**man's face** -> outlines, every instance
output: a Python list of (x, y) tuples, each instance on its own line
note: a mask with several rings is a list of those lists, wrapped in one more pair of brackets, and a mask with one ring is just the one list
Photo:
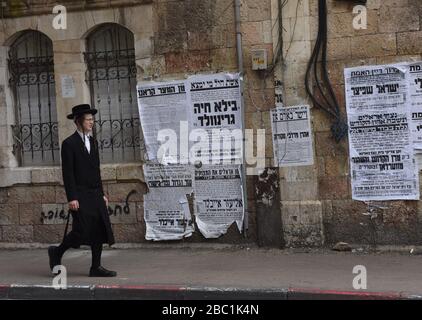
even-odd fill
[(84, 120), (82, 123), (83, 128), (85, 132), (89, 132), (93, 130), (92, 129), (94, 124), (94, 117), (91, 115), (85, 115)]

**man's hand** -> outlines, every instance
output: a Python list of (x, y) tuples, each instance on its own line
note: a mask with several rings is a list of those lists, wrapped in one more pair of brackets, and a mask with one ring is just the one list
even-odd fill
[(103, 198), (106, 204), (106, 207), (108, 207), (108, 200), (106, 196), (103, 196)]
[(69, 209), (75, 211), (77, 211), (79, 208), (79, 204), (78, 200), (72, 200), (74, 201), (70, 201), (69, 204)]

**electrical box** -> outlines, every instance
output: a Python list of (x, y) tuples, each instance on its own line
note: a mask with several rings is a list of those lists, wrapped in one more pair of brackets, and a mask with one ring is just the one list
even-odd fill
[(252, 70), (266, 70), (268, 66), (267, 55), (267, 50), (265, 49), (252, 49), (251, 51), (252, 65)]

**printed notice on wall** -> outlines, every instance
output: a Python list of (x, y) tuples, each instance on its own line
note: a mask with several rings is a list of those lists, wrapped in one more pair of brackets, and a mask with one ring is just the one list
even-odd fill
[(302, 106), (282, 107), (278, 107), (272, 110), (271, 111), (272, 136), (274, 153), (274, 162), (276, 166), (284, 167), (291, 166), (296, 166), (313, 165), (313, 154), (312, 135), (310, 119), (310, 107), (307, 105), (300, 105)]
[[(138, 105), (141, 124), (149, 161), (156, 160), (161, 163), (186, 163), (181, 159), (181, 155), (187, 157), (187, 153), (180, 153), (178, 149), (180, 145), (181, 130), (188, 132), (187, 97), (184, 81), (159, 83), (138, 84), (137, 89)], [(167, 140), (166, 136), (171, 136), (178, 140), (169, 143), (171, 148), (167, 148), (159, 147)], [(162, 138), (158, 137), (161, 131)]]
[(242, 231), (244, 216), (241, 176), (240, 166), (234, 165), (211, 165), (195, 169), (195, 208), (196, 222), (199, 229), (205, 238), (216, 238), (226, 233), (229, 228), (235, 221), (240, 232)]
[(213, 164), (220, 163), (218, 160), (226, 160), (241, 159), (242, 155), (242, 138), (241, 131), (242, 127), (241, 110), (240, 76), (237, 74), (219, 73), (221, 74), (203, 75), (198, 75), (189, 77), (190, 88), (189, 93), (191, 124), (191, 129), (201, 129), (207, 133), (207, 141), (192, 141), (191, 145), (202, 146), (194, 156), (201, 156), (210, 160)]
[(417, 63), (409, 65), (408, 80), (410, 95), (410, 101), (411, 105), (410, 110), (411, 120), (410, 127), (412, 136), (412, 140), (414, 148), (421, 150), (422, 148), (422, 62)]
[(407, 79), (407, 67), (401, 64), (388, 66), (369, 66), (345, 69), (346, 101), (349, 131), (350, 168), (352, 183), (352, 198), (356, 200), (419, 200), (419, 185), (414, 156), (409, 121), (409, 112), (410, 106)]
[(61, 81), (62, 97), (65, 98), (74, 98), (75, 96), (75, 90), (74, 79), (69, 75), (61, 75)]
[(144, 197), (144, 217), (146, 225), (146, 234), (145, 238), (148, 240), (178, 240), (192, 235), (194, 228), (188, 202), (187, 195), (192, 194), (194, 173), (191, 166), (175, 165), (145, 164), (144, 169), (145, 180), (149, 189), (147, 194)]

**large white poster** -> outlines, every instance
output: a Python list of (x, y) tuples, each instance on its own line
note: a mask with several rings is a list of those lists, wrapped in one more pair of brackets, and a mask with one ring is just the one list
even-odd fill
[(409, 123), (409, 111), (410, 107), (409, 92), (407, 81), (407, 65), (389, 65), (387, 66), (368, 66), (345, 69), (346, 102), (349, 130), (350, 165), (352, 184), (352, 198), (356, 200), (396, 200), (400, 199), (415, 200), (419, 199), (419, 183), (415, 163)]
[(411, 64), (409, 66), (408, 81), (410, 93), (410, 98), (411, 106), (410, 110), (411, 118), (410, 129), (411, 127), (412, 139), (413, 145), (415, 149), (422, 149), (422, 61), (417, 63)]
[[(191, 129), (196, 130), (203, 129), (206, 133), (207, 137), (205, 141), (191, 141), (191, 145), (202, 145), (201, 154), (195, 153), (195, 156), (201, 156), (209, 163), (219, 163), (223, 160), (241, 159), (242, 155), (242, 141), (241, 128), (242, 130), (241, 105), (240, 78), (239, 74), (219, 73), (221, 74), (203, 75), (198, 75), (189, 77), (190, 88), (189, 93)], [(200, 137), (204, 137), (203, 133)], [(195, 143), (200, 142), (203, 144)]]
[[(158, 83), (138, 84), (137, 89), (139, 113), (147, 151), (148, 160), (152, 161), (155, 160), (161, 163), (184, 163), (180, 157), (188, 154), (179, 153), (180, 140), (181, 134), (180, 130), (181, 124), (185, 123), (186, 131), (188, 130), (187, 99), (186, 86), (184, 81), (174, 81)], [(159, 153), (160, 146), (164, 140), (159, 141), (158, 132), (163, 132), (163, 137), (171, 135), (171, 131), (174, 131), (177, 142), (175, 142), (174, 148), (160, 149), (166, 151)]]
[(276, 166), (284, 167), (291, 166), (296, 166), (313, 165), (313, 156), (312, 135), (310, 119), (310, 107), (307, 105), (299, 105), (301, 106), (283, 107), (278, 107), (271, 110), (271, 115), (272, 135), (274, 155), (274, 162)]
[(144, 197), (144, 217), (146, 225), (146, 234), (145, 238), (148, 240), (177, 240), (191, 236), (194, 229), (187, 196), (193, 193), (193, 169), (189, 166), (177, 165), (144, 164), (144, 170), (145, 180), (149, 189), (147, 194)]
[(240, 233), (242, 231), (244, 214), (241, 174), (240, 166), (234, 165), (220, 166), (222, 165), (211, 165), (195, 169), (195, 208), (196, 222), (201, 233), (207, 238), (216, 238), (226, 233), (228, 228), (236, 221)]

